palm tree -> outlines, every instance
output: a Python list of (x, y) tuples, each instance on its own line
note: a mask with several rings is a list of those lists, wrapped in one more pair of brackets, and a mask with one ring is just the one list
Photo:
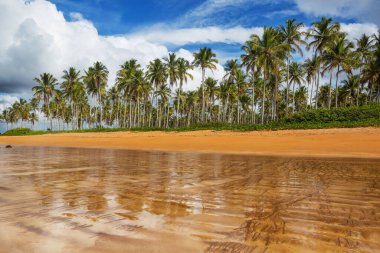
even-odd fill
[(360, 72), (361, 76), (360, 75), (362, 85), (361, 89), (363, 89), (365, 82), (363, 74), (363, 68), (367, 65), (368, 65), (373, 55), (373, 51), (374, 51), (376, 47), (374, 43), (375, 39), (371, 36), (367, 36), (366, 34), (363, 34), (360, 38), (356, 40), (356, 51), (361, 60)]
[[(289, 53), (286, 58), (287, 60), (287, 69), (286, 86), (287, 84), (286, 93), (286, 116), (288, 116), (288, 107), (289, 101), (288, 103), (289, 93), (289, 72), (291, 53), (293, 53), (297, 52), (302, 56), (303, 56), (303, 52), (300, 46), (302, 45), (306, 45), (306, 43), (302, 38), (303, 33), (300, 31), (304, 24), (300, 23), (296, 23), (296, 19), (291, 19), (287, 21), (285, 26), (280, 26), (279, 29), (281, 36), (283, 41), (289, 45), (289, 49), (290, 49)], [(294, 105), (294, 100), (293, 103)]]
[(126, 127), (127, 117), (127, 112), (128, 102), (129, 104), (129, 127), (132, 127), (132, 94), (131, 96), (132, 90), (132, 84), (134, 81), (136, 74), (140, 69), (142, 67), (138, 63), (136, 59), (130, 59), (120, 66), (121, 68), (117, 73), (116, 81), (116, 85), (119, 92), (123, 94), (124, 105), (123, 122), (123, 126)]
[(177, 106), (176, 125), (178, 128), (179, 124), (179, 118), (180, 100), (180, 95), (182, 91), (182, 87), (184, 83), (187, 83), (188, 79), (188, 78), (192, 80), (193, 80), (193, 76), (189, 73), (189, 69), (190, 70), (193, 68), (189, 61), (188, 61), (183, 58), (179, 58), (177, 61), (178, 74), (179, 84), (179, 94), (177, 102)]
[(299, 111), (302, 109), (300, 108), (305, 108), (307, 104), (307, 96), (308, 92), (305, 86), (302, 86), (295, 92), (294, 96), (295, 98), (294, 107), (296, 107), (296, 110)]
[[(315, 52), (315, 57), (321, 56), (324, 52), (327, 45), (333, 41), (337, 35), (340, 29), (339, 23), (332, 23), (332, 19), (323, 17), (320, 21), (312, 23), (312, 27), (307, 35), (308, 40), (310, 38), (313, 40), (309, 43), (308, 48), (313, 47)], [(316, 96), (316, 101), (318, 101), (318, 95), (320, 75), (320, 66), (318, 66), (317, 73)], [(318, 103), (316, 103), (316, 108), (318, 108)]]
[[(163, 111), (164, 111), (162, 114), (161, 112), (161, 107), (159, 104), (157, 109), (159, 117), (158, 123), (158, 127), (161, 127), (161, 121), (162, 123), (161, 116), (162, 115), (164, 116), (164, 127), (165, 125), (165, 111), (170, 107), (167, 105), (169, 101), (170, 93), (170, 89), (165, 83), (161, 85), (157, 88), (156, 95), (160, 97), (161, 99), (161, 103), (163, 106), (162, 112)], [(169, 112), (168, 110), (166, 117), (168, 118), (169, 116)]]
[(327, 63), (327, 68), (332, 69), (337, 68), (336, 74), (335, 99), (335, 107), (339, 106), (338, 105), (338, 91), (339, 73), (344, 70), (346, 73), (351, 73), (351, 71), (355, 62), (355, 54), (351, 51), (354, 47), (353, 43), (348, 41), (345, 34), (341, 34), (341, 35), (328, 44), (324, 57), (324, 58)]
[(342, 81), (343, 84), (348, 88), (349, 88), (352, 98), (355, 98), (357, 108), (359, 105), (359, 95), (360, 83), (360, 79), (358, 75), (350, 75), (348, 78), (348, 79)]
[(257, 52), (255, 44), (250, 41), (247, 41), (242, 47), (243, 50), (245, 54), (241, 55), (242, 65), (246, 67), (246, 71), (251, 73), (250, 77), (250, 81), (252, 88), (251, 100), (252, 102), (252, 116), (251, 123), (254, 124), (256, 123), (256, 119), (255, 117), (256, 115), (255, 110), (256, 112), (255, 99), (255, 90), (256, 76), (259, 76), (260, 71), (262, 71), (258, 68), (257, 59)]
[(302, 64), (296, 62), (292, 62), (289, 69), (289, 75), (290, 79), (289, 80), (289, 84), (291, 85), (293, 84), (292, 92), (293, 94), (293, 114), (295, 111), (295, 94), (296, 96), (295, 89), (295, 85), (296, 83), (299, 87), (304, 81), (305, 83), (304, 76), (304, 70)]
[(216, 58), (216, 54), (212, 52), (213, 51), (209, 48), (201, 48), (198, 52), (193, 54), (194, 58), (193, 64), (197, 67), (200, 67), (202, 72), (202, 81), (201, 85), (202, 93), (202, 122), (204, 122), (205, 106), (205, 92), (204, 88), (205, 74), (206, 69), (208, 69), (212, 70), (216, 69), (216, 64), (219, 62)]
[[(289, 51), (289, 44), (281, 42), (280, 37), (280, 33), (274, 29), (265, 27), (264, 32), (261, 38), (257, 35), (252, 35), (249, 43), (252, 43), (254, 48), (256, 48), (257, 56), (257, 64), (263, 68), (264, 78), (264, 84), (262, 98), (262, 104), (261, 123), (264, 124), (265, 100), (265, 93), (266, 83), (268, 83), (271, 75), (275, 75), (278, 74), (282, 60), (285, 56), (288, 49)], [(274, 89), (277, 91), (277, 88)], [(277, 82), (275, 85), (277, 86)]]
[(209, 110), (210, 110), (210, 119), (212, 119), (211, 110), (211, 109), (214, 104), (217, 92), (218, 92), (218, 81), (210, 77), (209, 77), (205, 80), (205, 84), (206, 100), (208, 102), (206, 106), (206, 111)]
[(34, 97), (39, 101), (42, 96), (44, 105), (47, 110), (47, 116), (48, 120), (50, 119), (51, 126), (50, 129), (52, 129), (53, 128), (52, 121), (50, 113), (50, 99), (57, 94), (57, 90), (56, 87), (57, 83), (57, 79), (52, 75), (48, 73), (43, 73), (38, 77), (34, 78), (34, 80), (38, 85), (33, 87), (32, 89), (34, 93)]
[(242, 70), (238, 70), (236, 74), (236, 78), (237, 104), (237, 124), (240, 124), (240, 104), (242, 96), (246, 93), (248, 87), (247, 76), (243, 72)]
[(70, 67), (69, 70), (65, 70), (63, 71), (64, 75), (62, 77), (63, 81), (61, 85), (61, 89), (63, 93), (64, 98), (68, 98), (71, 108), (71, 114), (73, 118), (73, 122), (77, 122), (77, 120), (75, 120), (76, 115), (75, 111), (75, 107), (74, 100), (80, 89), (82, 84), (81, 81), (82, 77), (80, 75), (80, 71), (77, 71), (74, 67)]
[(316, 77), (317, 71), (319, 64), (319, 58), (316, 58), (315, 56), (311, 59), (306, 59), (305, 64), (304, 62), (304, 67), (306, 75), (306, 79), (310, 87), (310, 82), (312, 85), (310, 91), (310, 100), (309, 105), (310, 103), (310, 108), (312, 108), (312, 101), (314, 85), (316, 81)]
[(169, 53), (169, 57), (165, 57), (164, 60), (167, 69), (168, 75), (169, 83), (172, 88), (175, 84), (176, 85), (178, 77), (178, 65), (177, 58), (175, 53)]
[[(156, 59), (148, 64), (147, 77), (148, 79), (154, 87), (154, 89), (152, 97), (152, 107), (153, 105), (153, 101), (156, 96), (156, 108), (158, 111), (158, 102), (157, 95), (158, 93), (156, 92), (158, 88), (159, 87), (165, 84), (166, 80), (167, 80), (168, 76), (167, 66), (159, 59)], [(157, 112), (157, 125), (159, 121), (159, 116)]]
[(93, 66), (93, 67), (88, 68), (90, 69), (85, 73), (86, 75), (85, 80), (93, 85), (94, 91), (93, 91), (97, 99), (98, 106), (100, 107), (100, 127), (102, 127), (103, 114), (102, 103), (102, 95), (104, 94), (106, 85), (107, 85), (109, 72), (105, 65), (103, 63), (99, 62), (95, 62)]

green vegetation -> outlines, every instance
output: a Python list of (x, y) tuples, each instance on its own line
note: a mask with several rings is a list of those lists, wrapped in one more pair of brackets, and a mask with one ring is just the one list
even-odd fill
[(380, 120), (380, 106), (376, 105), (369, 106), (364, 106), (359, 108), (355, 107), (339, 108), (329, 109), (307, 110), (300, 112), (294, 114), (284, 120), (285, 123), (314, 123), (345, 122), (357, 122), (371, 120)]
[(45, 131), (32, 131), (31, 129), (27, 128), (17, 128), (9, 130), (2, 134), (2, 136), (16, 136), (33, 135), (38, 135), (48, 133)]
[[(350, 41), (345, 33), (341, 31), (340, 25), (327, 17), (312, 23), (309, 30), (305, 32), (304, 25), (293, 19), (280, 26), (264, 28), (261, 35), (254, 34), (242, 46), (241, 58), (228, 60), (225, 65), (225, 77), (218, 81), (206, 75), (217, 68), (218, 59), (211, 48), (202, 48), (193, 54), (193, 59), (189, 61), (172, 53), (161, 59), (155, 59), (146, 66), (142, 66), (134, 59), (129, 59), (121, 66), (113, 86), (108, 88), (109, 72), (104, 63), (96, 62), (82, 73), (72, 67), (64, 71), (60, 81), (49, 73), (44, 73), (35, 79), (34, 96), (29, 102), (21, 99), (2, 112), (0, 119), (11, 128), (33, 127), (38, 120), (37, 115), (43, 114), (50, 124), (49, 128), (58, 131), (68, 129), (79, 131), (117, 131), (121, 129), (140, 130), (172, 129), (176, 131), (204, 129), (224, 129), (243, 130), (311, 128), (377, 125), (379, 108), (371, 104), (380, 104), (380, 34), (368, 36), (364, 34), (354, 41)], [(202, 79), (198, 89), (184, 92), (183, 87), (193, 79), (192, 71), (200, 71)], [(310, 51), (311, 57), (293, 61), (304, 53), (303, 47)]]
[(27, 128), (19, 128), (10, 130), (4, 133), (3, 136), (41, 135), (42, 134), (71, 133), (102, 132), (138, 131), (189, 131), (208, 130), (219, 131), (223, 130), (240, 131), (252, 131), (269, 130), (274, 131), (279, 130), (302, 129), (344, 128), (363, 127), (380, 127), (380, 105), (370, 105), (358, 108), (354, 107), (348, 108), (338, 108), (329, 110), (324, 108), (316, 110), (308, 110), (293, 114), (289, 117), (282, 120), (265, 124), (239, 124), (211, 123), (195, 125), (190, 127), (172, 128), (147, 127), (133, 128), (103, 128), (83, 129), (63, 131), (33, 131)]

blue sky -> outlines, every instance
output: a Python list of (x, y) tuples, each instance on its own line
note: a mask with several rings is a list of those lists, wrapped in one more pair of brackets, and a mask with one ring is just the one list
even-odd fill
[[(127, 34), (145, 27), (158, 24), (165, 24), (177, 27), (191, 27), (214, 26), (232, 27), (238, 25), (245, 27), (260, 26), (277, 26), (290, 18), (294, 18), (307, 24), (315, 20), (317, 15), (306, 14), (300, 10), (296, 2), (289, 0), (274, 0), (270, 1), (266, 0), (259, 1), (255, 0), (247, 1), (237, 0), (233, 1), (215, 0), (217, 1), (195, 0), (121, 0), (51, 0), (64, 14), (70, 20), (70, 13), (75, 12), (81, 13), (85, 19), (91, 20), (102, 35)], [(204, 10), (201, 5), (206, 7), (207, 3), (211, 3), (214, 2), (213, 11), (204, 15), (199, 14)], [(346, 17), (342, 18), (337, 15), (334, 20), (345, 22), (355, 22), (356, 18)]]
[[(199, 28), (212, 26), (226, 28), (239, 26), (248, 28), (252, 27), (277, 26), (284, 23), (287, 19), (294, 18), (306, 25), (310, 25), (314, 21), (322, 15), (312, 14), (300, 10), (296, 1), (290, 0), (173, 0), (85, 0), (79, 1), (75, 0), (50, 0), (65, 16), (67, 20), (72, 19), (72, 13), (80, 13), (84, 19), (90, 20), (98, 30), (99, 34), (107, 36), (116, 35), (127, 35), (155, 27), (169, 27), (174, 29), (189, 28)], [(240, 43), (220, 43), (194, 43), (179, 45), (166, 44), (169, 50), (174, 51), (183, 48), (194, 51), (203, 46), (209, 46), (219, 53), (223, 61), (230, 57), (234, 58), (239, 57), (240, 51)], [(335, 21), (350, 23), (361, 21), (355, 15), (343, 17), (338, 14), (333, 16)]]

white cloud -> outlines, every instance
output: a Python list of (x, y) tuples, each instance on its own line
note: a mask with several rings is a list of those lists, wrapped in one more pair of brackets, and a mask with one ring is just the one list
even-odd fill
[(244, 28), (239, 26), (230, 28), (225, 28), (210, 26), (211, 27), (174, 29), (167, 27), (157, 27), (151, 30), (146, 30), (143, 32), (139, 32), (131, 35), (130, 38), (138, 38), (147, 40), (151, 42), (165, 44), (182, 45), (194, 43), (213, 43), (217, 42), (230, 44), (237, 43), (241, 44), (248, 40), (250, 36), (254, 33), (261, 35), (264, 29), (260, 27)]
[(307, 14), (311, 14), (315, 16), (328, 16), (348, 18), (354, 18), (360, 21), (364, 21), (373, 22), (380, 24), (380, 5), (379, 0), (318, 0), (294, 0), (297, 5), (299, 10)]
[(18, 100), (18, 98), (17, 97), (6, 94), (0, 94), (0, 113), (5, 109), (6, 109), (11, 106), (14, 102)]
[[(80, 13), (71, 13), (71, 21), (67, 21), (61, 12), (57, 10), (55, 5), (47, 1), (37, 0), (25, 4), (23, 0), (1, 0), (0, 5), (0, 74), (0, 92), (11, 93), (19, 95), (30, 95), (31, 89), (34, 85), (33, 78), (44, 72), (48, 72), (60, 78), (64, 69), (73, 66), (81, 70), (86, 69), (96, 61), (103, 61), (110, 71), (109, 84), (113, 83), (117, 69), (126, 60), (136, 58), (144, 66), (154, 59), (163, 57), (168, 54), (168, 48), (161, 44), (183, 44), (195, 42), (240, 42), (249, 35), (249, 31), (240, 27), (228, 30), (229, 34), (223, 34), (222, 30), (214, 27), (202, 29), (174, 30), (173, 35), (164, 40), (164, 34), (169, 35), (169, 31), (161, 31), (149, 33), (145, 37), (140, 34), (136, 34), (121, 36), (102, 36), (98, 34), (97, 30), (90, 21), (84, 19)], [(200, 83), (200, 78), (195, 70), (194, 74), (195, 78), (190, 87)], [(179, 55), (184, 54), (192, 61), (192, 53), (180, 50)], [(218, 71), (214, 71), (216, 77), (223, 76), (218, 72), (223, 70), (222, 66), (218, 66)], [(201, 37), (206, 33), (210, 33), (209, 36)]]
[(23, 0), (2, 0), (0, 4), (0, 38), (0, 73), (4, 73), (0, 77), (0, 92), (15, 93), (28, 92), (33, 85), (33, 78), (43, 72), (50, 72), (59, 78), (62, 74), (62, 70), (72, 66), (82, 70), (88, 68), (93, 62), (98, 60), (104, 62), (110, 70), (110, 80), (113, 82), (117, 68), (127, 59), (136, 58), (144, 65), (154, 58), (166, 55), (168, 51), (166, 47), (139, 39), (129, 39), (125, 37), (108, 36), (110, 37), (100, 36), (93, 24), (76, 14), (72, 16), (76, 20), (70, 22), (65, 19), (62, 13), (57, 10), (55, 5), (47, 1), (37, 0), (25, 5)]
[(365, 34), (369, 36), (377, 33), (378, 27), (377, 25), (369, 23), (353, 23), (349, 24), (341, 23), (341, 31), (346, 32), (348, 36), (349, 39), (352, 40), (360, 38), (362, 34)]

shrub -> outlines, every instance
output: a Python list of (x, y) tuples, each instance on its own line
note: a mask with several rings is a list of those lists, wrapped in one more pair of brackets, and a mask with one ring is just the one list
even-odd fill
[(44, 131), (32, 131), (31, 129), (27, 128), (17, 128), (9, 130), (2, 134), (4, 136), (16, 136), (31, 135), (35, 135), (47, 133)]
[(28, 128), (15, 128), (17, 129), (12, 129), (7, 131), (4, 133), (2, 134), (5, 135), (13, 136), (18, 135), (25, 135), (29, 134), (32, 130)]
[(293, 114), (289, 118), (285, 119), (285, 123), (291, 123), (314, 122), (324, 123), (333, 122), (352, 122), (365, 120), (380, 119), (380, 106), (376, 105), (371, 105), (360, 107), (334, 108), (330, 110), (326, 109), (308, 110)]

